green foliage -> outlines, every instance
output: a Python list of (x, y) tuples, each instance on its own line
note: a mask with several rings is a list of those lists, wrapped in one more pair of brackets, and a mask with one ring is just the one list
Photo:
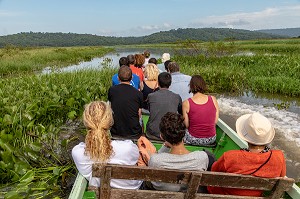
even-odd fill
[(225, 28), (201, 28), (197, 29), (191, 28), (183, 29), (179, 28), (179, 29), (167, 31), (162, 31), (147, 36), (137, 37), (109, 37), (86, 34), (64, 33), (60, 33), (24, 32), (12, 35), (4, 36), (0, 36), (0, 47), (3, 47), (7, 45), (13, 45), (26, 47), (29, 46), (48, 46), (55, 47), (62, 46), (60, 47), (73, 46), (99, 46), (103, 45), (110, 46), (115, 45), (150, 44), (183, 41), (188, 39), (192, 40), (205, 41), (233, 40), (265, 39), (278, 38), (283, 38), (285, 37), (254, 31)]
[[(300, 52), (299, 41), (292, 40), (279, 40), (276, 45), (276, 54), (272, 54), (275, 52), (274, 43), (266, 44), (261, 49), (257, 50), (256, 41), (247, 41), (245, 46), (243, 42), (226, 43), (218, 42), (203, 43), (196, 45), (188, 45), (184, 42), (181, 46), (181, 52), (173, 58), (181, 65), (181, 71), (190, 75), (199, 74), (204, 77), (209, 86), (209, 92), (238, 92), (247, 89), (258, 92), (276, 93), (291, 96), (300, 96), (300, 58), (299, 53), (294, 52)], [(252, 52), (249, 55), (242, 52)], [(234, 53), (239, 51), (239, 55)], [(263, 48), (263, 54), (261, 50)]]
[(56, 48), (29, 48), (17, 47), (9, 45), (2, 49), (0, 49), (0, 77), (10, 76), (14, 76), (27, 73), (31, 73), (35, 72), (40, 71), (46, 67), (50, 67), (52, 68), (65, 66), (71, 64), (77, 64), (82, 61), (90, 61), (94, 57), (100, 57), (114, 49), (109, 48), (97, 47), (90, 47)]
[[(67, 146), (68, 140), (59, 141), (58, 138), (61, 126), (69, 120), (75, 119), (81, 116), (85, 104), (95, 100), (106, 100), (108, 89), (111, 84), (111, 76), (117, 71), (114, 69), (106, 68), (101, 71), (97, 70), (80, 71), (69, 73), (56, 73), (49, 75), (36, 75), (24, 76), (21, 78), (0, 79), (0, 125), (1, 129), (0, 136), (0, 166), (1, 184), (10, 183), (16, 183), (15, 188), (6, 195), (7, 198), (15, 198), (13, 197), (25, 198), (36, 194), (37, 197), (45, 197), (60, 191), (61, 180), (67, 171), (73, 169), (73, 164), (64, 160), (63, 148)], [(47, 187), (40, 185), (41, 182), (47, 182)]]

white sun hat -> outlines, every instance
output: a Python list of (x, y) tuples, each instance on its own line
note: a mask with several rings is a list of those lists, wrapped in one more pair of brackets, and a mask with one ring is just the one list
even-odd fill
[(275, 131), (270, 121), (265, 117), (256, 111), (255, 113), (250, 114), (246, 114), (238, 118), (236, 122), (236, 130), (239, 136), (244, 140), (249, 143), (256, 145), (266, 145), (270, 143), (273, 139), (275, 135)]
[(166, 61), (170, 60), (170, 54), (168, 53), (163, 53), (162, 58), (161, 59), (163, 63)]

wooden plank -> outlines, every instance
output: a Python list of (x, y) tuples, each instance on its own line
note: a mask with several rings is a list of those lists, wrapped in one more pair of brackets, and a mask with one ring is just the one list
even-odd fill
[[(152, 181), (174, 183), (183, 184), (187, 184), (190, 178), (192, 171), (175, 170), (155, 168), (155, 169), (148, 167), (127, 166), (119, 165), (109, 165), (113, 167), (111, 177), (117, 179), (125, 179), (134, 180), (138, 179), (146, 181)], [(205, 186), (215, 186), (231, 188), (246, 188), (250, 189), (263, 190), (271, 190), (276, 184), (279, 178), (261, 178), (248, 175), (244, 175), (228, 173), (216, 172), (192, 172), (194, 173), (198, 173), (202, 175), (200, 185)], [(102, 172), (103, 165), (95, 164), (93, 168), (93, 176), (100, 177)]]
[[(190, 179), (191, 171), (176, 170), (166, 169), (155, 169), (148, 167), (129, 166), (119, 165), (110, 165), (108, 166), (112, 168), (111, 178), (118, 179), (123, 179), (134, 180), (141, 179), (139, 180), (149, 181), (166, 182), (170, 183), (187, 184), (189, 179)], [(103, 165), (99, 164), (94, 164), (93, 167), (93, 176), (96, 177), (101, 177), (103, 170)]]
[(272, 191), (271, 195), (269, 197), (270, 199), (274, 199), (279, 198), (282, 196), (284, 191), (286, 191), (293, 185), (294, 181), (290, 179), (286, 179), (282, 178), (283, 179), (279, 179), (277, 184)]
[(112, 167), (110, 166), (108, 166), (104, 168), (104, 172), (100, 172), (103, 174), (99, 177), (101, 177), (101, 184), (99, 189), (100, 195), (99, 194), (99, 199), (101, 198), (102, 199), (110, 199), (111, 193), (110, 181), (111, 179)]
[(261, 178), (248, 175), (244, 175), (228, 173), (216, 172), (204, 172), (203, 171), (200, 185), (205, 186), (215, 186), (219, 187), (236, 188), (241, 188), (246, 189), (244, 188), (259, 190), (271, 190), (276, 184), (278, 180), (277, 178)]
[[(170, 192), (166, 191), (146, 190), (132, 190), (112, 189), (111, 192), (111, 199), (118, 199), (122, 198), (131, 199), (178, 199), (184, 199), (184, 193), (182, 192)], [(259, 197), (239, 196), (227, 195), (207, 194), (199, 194), (199, 193), (195, 195), (195, 199), (262, 199), (265, 197)]]
[[(216, 186), (230, 188), (234, 188), (258, 190), (272, 190), (272, 194), (267, 198), (278, 198), (293, 185), (294, 180), (290, 178), (261, 178), (248, 175), (244, 175), (218, 172), (211, 172), (203, 171), (205, 172), (188, 171), (165, 169), (145, 167), (114, 165), (109, 164), (105, 165), (101, 164), (93, 164), (93, 177), (101, 177), (101, 186), (100, 193), (101, 199), (116, 198), (138, 198), (136, 199), (145, 198), (182, 198), (186, 199), (199, 198), (231, 198), (235, 199), (240, 198), (246, 199), (247, 198), (264, 198), (262, 197), (250, 197), (225, 195), (203, 194), (197, 194), (198, 186)], [(111, 189), (110, 184), (110, 179), (118, 179), (139, 180), (163, 182), (182, 184), (188, 184), (187, 193), (150, 190), (135, 190)]]
[(202, 174), (200, 173), (192, 173), (191, 178), (188, 184), (188, 188), (186, 193), (184, 199), (194, 199), (198, 190)]

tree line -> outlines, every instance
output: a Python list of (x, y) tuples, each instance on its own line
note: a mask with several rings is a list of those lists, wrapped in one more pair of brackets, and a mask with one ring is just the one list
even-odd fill
[(65, 33), (33, 32), (23, 32), (16, 34), (4, 36), (0, 36), (0, 47), (4, 47), (10, 45), (28, 47), (48, 46), (53, 47), (84, 46), (103, 46), (126, 45), (144, 44), (165, 43), (172, 43), (185, 40), (208, 41), (237, 40), (265, 39), (284, 38), (284, 36), (282, 36), (254, 31), (238, 29), (220, 28), (202, 28), (198, 29), (192, 28), (183, 29), (179, 28), (180, 29), (174, 29), (167, 31), (161, 31), (150, 35), (137, 37), (125, 37), (103, 36), (88, 34)]

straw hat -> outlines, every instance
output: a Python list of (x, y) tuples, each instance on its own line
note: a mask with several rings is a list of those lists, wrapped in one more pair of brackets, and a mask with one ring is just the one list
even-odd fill
[(165, 53), (163, 54), (161, 59), (163, 63), (168, 60), (170, 60), (170, 54), (169, 53)]
[(241, 138), (249, 143), (256, 145), (265, 145), (270, 143), (273, 139), (275, 135), (275, 131), (270, 121), (265, 117), (256, 111), (255, 113), (250, 114), (246, 114), (238, 118), (236, 122), (236, 129), (238, 134)]

